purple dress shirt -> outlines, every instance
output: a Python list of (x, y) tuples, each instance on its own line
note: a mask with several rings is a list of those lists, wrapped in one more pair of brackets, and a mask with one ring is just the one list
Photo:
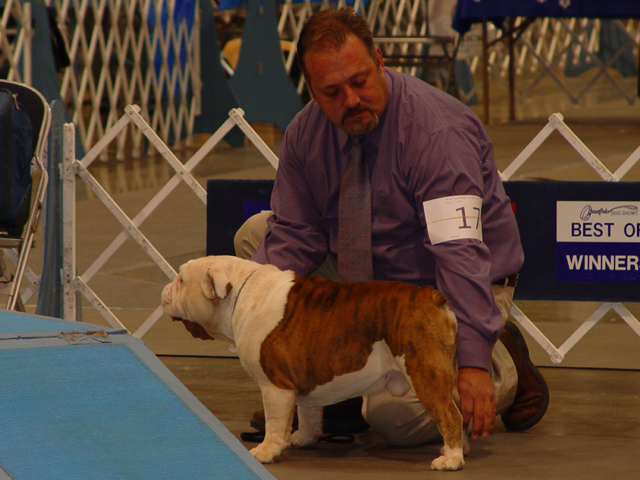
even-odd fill
[[(389, 101), (377, 127), (363, 138), (362, 148), (371, 176), (372, 214), (372, 249), (375, 280), (396, 280), (436, 287), (447, 297), (458, 319), (458, 366), (489, 369), (492, 349), (501, 331), (504, 322), (493, 296), (492, 283), (519, 271), (523, 257), (517, 225), (494, 162), (492, 145), (480, 121), (471, 110), (451, 96), (413, 77), (386, 69), (386, 80), (389, 90)], [(271, 203), (274, 214), (268, 221), (270, 230), (253, 257), (256, 262), (273, 264), (282, 269), (290, 269), (303, 276), (309, 275), (324, 261), (328, 252), (337, 256), (338, 202), (341, 181), (348, 164), (351, 141), (344, 131), (330, 123), (315, 102), (311, 100), (294, 119), (285, 132)], [(482, 198), (482, 225), (483, 241), (462, 238), (432, 245), (427, 231), (423, 203), (428, 200), (459, 195), (474, 195)]]

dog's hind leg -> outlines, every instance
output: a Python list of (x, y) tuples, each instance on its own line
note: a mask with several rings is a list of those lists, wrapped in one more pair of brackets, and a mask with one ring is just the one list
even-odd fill
[(291, 433), (291, 429), (296, 398), (295, 392), (279, 388), (271, 385), (261, 387), (266, 422), (265, 429), (265, 436), (263, 442), (249, 452), (261, 463), (271, 463), (276, 460), (283, 450), (289, 446), (289, 440)]
[(309, 446), (316, 443), (323, 433), (323, 407), (305, 407), (298, 405), (298, 419), (299, 429), (291, 435), (291, 445), (299, 447)]
[(407, 370), (412, 381), (417, 396), (425, 410), (437, 426), (444, 440), (443, 454), (432, 462), (431, 470), (457, 470), (462, 469), (464, 465), (462, 429), (462, 416), (451, 393), (454, 386), (455, 374), (453, 374), (452, 362), (444, 356), (433, 355), (434, 351), (429, 354), (421, 354), (411, 362), (407, 362)]
[(431, 470), (457, 470), (463, 468), (464, 464), (462, 416), (452, 397), (445, 392), (443, 394), (437, 393), (432, 389), (425, 391), (419, 392), (420, 387), (416, 387), (416, 392), (425, 410), (437, 426), (444, 440), (444, 446), (442, 450), (442, 455), (434, 460), (431, 465)]

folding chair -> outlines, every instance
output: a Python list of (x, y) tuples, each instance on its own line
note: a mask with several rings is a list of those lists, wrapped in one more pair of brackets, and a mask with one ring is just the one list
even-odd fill
[(27, 260), (40, 219), (48, 182), (48, 175), (42, 160), (51, 122), (51, 112), (48, 104), (41, 93), (29, 86), (0, 79), (0, 87), (9, 90), (15, 94), (19, 103), (26, 111), (31, 121), (33, 132), (32, 146), (33, 144), (32, 167), (35, 163), (41, 174), (36, 193), (33, 199), (28, 220), (21, 234), (16, 236), (14, 232), (0, 232), (0, 248), (16, 250), (17, 255), (16, 270), (13, 276), (5, 309), (14, 310), (19, 297), (20, 287), (27, 265)]
[[(422, 69), (422, 78), (427, 79), (429, 69), (446, 69), (447, 74), (442, 83), (441, 89), (448, 92), (457, 88), (455, 76), (455, 65), (458, 48), (458, 36), (437, 36), (428, 34), (423, 36), (378, 36), (373, 38), (374, 42), (382, 46), (383, 56), (385, 65), (391, 67), (418, 67)], [(408, 49), (404, 54), (402, 48)], [(437, 47), (434, 51), (433, 47)]]
[(419, 77), (445, 91), (457, 95), (458, 86), (455, 76), (455, 67), (458, 51), (459, 35), (450, 26), (456, 0), (407, 0), (400, 2), (385, 2), (379, 1), (369, 2), (367, 18), (373, 32), (373, 41), (382, 51), (385, 66), (406, 69), (409, 74), (416, 75), (420, 69)]

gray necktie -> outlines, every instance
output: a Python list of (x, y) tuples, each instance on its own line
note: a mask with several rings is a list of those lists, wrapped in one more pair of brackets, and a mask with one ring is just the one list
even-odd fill
[(338, 257), (338, 273), (341, 281), (360, 281), (373, 280), (373, 275), (371, 245), (371, 198), (369, 172), (361, 150), (360, 137), (352, 138), (351, 160), (342, 181), (339, 200)]

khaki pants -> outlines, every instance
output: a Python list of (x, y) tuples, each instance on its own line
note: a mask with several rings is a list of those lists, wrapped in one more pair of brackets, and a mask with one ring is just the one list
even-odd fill
[[(270, 211), (264, 211), (250, 217), (238, 230), (234, 238), (234, 245), (236, 256), (245, 259), (249, 259), (257, 249), (263, 238), (269, 230), (266, 222), (271, 213)], [(328, 255), (324, 263), (312, 274), (328, 279), (338, 280), (337, 265), (335, 259), (332, 255)]]
[[(402, 446), (413, 446), (441, 439), (440, 434), (436, 426), (423, 409), (412, 388), (407, 394), (401, 397), (396, 397), (384, 392), (364, 398), (362, 414), (374, 431), (390, 444)], [(510, 407), (515, 397), (517, 384), (517, 373), (511, 357), (502, 343), (498, 341), (493, 350), (490, 374), (493, 381), (496, 397), (496, 409), (498, 416)], [(266, 221), (271, 212), (261, 212), (247, 220), (235, 235), (234, 242), (237, 256), (249, 259), (268, 230)], [(493, 290), (496, 301), (506, 322), (509, 313), (514, 291), (513, 287), (494, 285)], [(337, 280), (337, 266), (333, 256), (328, 256), (324, 264), (318, 268), (314, 274), (333, 280)]]

